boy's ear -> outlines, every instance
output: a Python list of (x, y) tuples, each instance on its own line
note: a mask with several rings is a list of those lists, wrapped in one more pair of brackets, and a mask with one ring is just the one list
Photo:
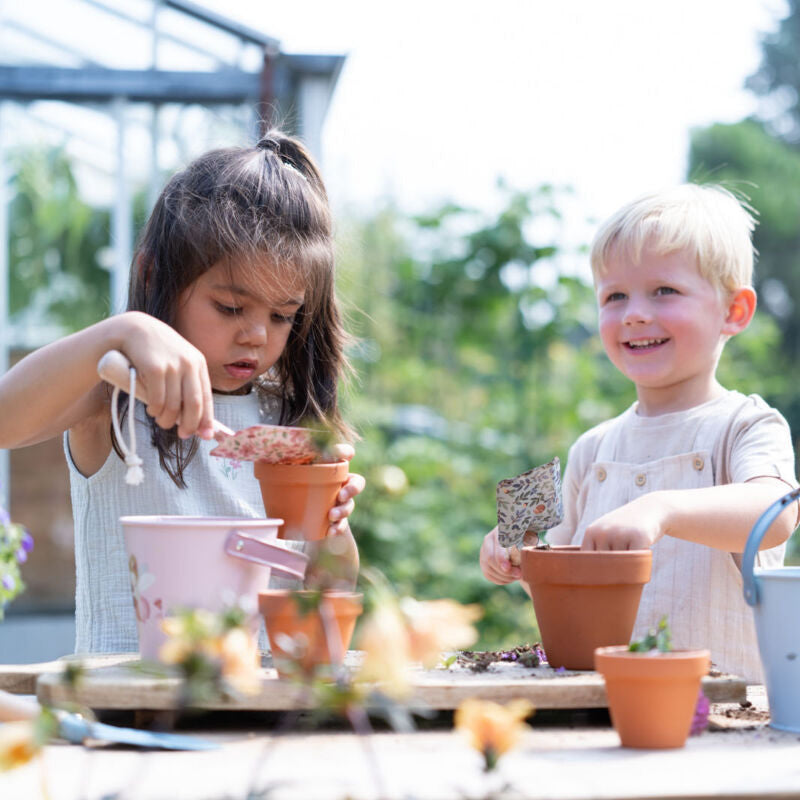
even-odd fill
[(743, 287), (737, 290), (729, 302), (727, 316), (721, 333), (731, 336), (740, 332), (746, 328), (752, 320), (757, 304), (757, 299), (755, 291), (752, 287)]

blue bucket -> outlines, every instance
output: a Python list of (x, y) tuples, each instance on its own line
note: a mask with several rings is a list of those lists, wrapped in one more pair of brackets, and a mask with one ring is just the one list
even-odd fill
[(790, 492), (770, 506), (755, 523), (749, 535), (743, 555), (742, 569), (744, 596), (747, 603), (753, 607), (761, 660), (763, 665), (771, 718), (770, 726), (783, 731), (800, 732), (800, 612), (800, 567), (784, 567), (769, 569), (754, 569), (755, 558), (761, 542), (769, 527), (785, 508), (800, 497), (800, 487)]

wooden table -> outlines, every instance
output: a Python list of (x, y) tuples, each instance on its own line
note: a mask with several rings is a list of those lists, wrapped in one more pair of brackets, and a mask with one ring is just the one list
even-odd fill
[[(497, 774), (483, 774), (481, 758), (453, 728), (450, 712), (440, 712), (438, 720), (413, 733), (378, 732), (359, 737), (345, 727), (305, 732), (298, 726), (280, 733), (281, 714), (254, 712), (213, 712), (181, 725), (182, 730), (218, 742), (220, 749), (204, 753), (190, 752), (141, 751), (98, 743), (82, 747), (56, 743), (45, 748), (43, 762), (51, 800), (99, 800), (123, 791), (120, 800), (243, 800), (248, 795), (276, 800), (330, 800), (386, 798), (472, 800), (510, 786), (496, 797), (577, 800), (708, 798), (783, 798), (800, 796), (800, 734), (781, 733), (766, 727), (768, 716), (763, 687), (750, 687), (745, 694), (752, 706), (744, 709), (737, 700), (713, 705), (712, 728), (675, 751), (633, 750), (624, 748), (601, 710), (549, 709), (541, 705), (519, 747), (502, 758)], [(0, 776), (1, 800), (26, 800), (41, 797), (41, 765), (33, 763)], [(472, 689), (497, 693), (497, 681), (510, 682), (509, 675), (474, 676)], [(122, 664), (104, 664), (92, 672), (92, 679), (112, 680)], [(39, 681), (40, 696), (60, 685), (53, 675), (42, 675)], [(453, 706), (454, 691), (441, 692), (441, 707)], [(583, 689), (592, 682), (592, 673), (580, 673)], [(566, 682), (573, 675), (535, 683)], [(526, 678), (517, 680), (520, 687), (532, 682)]]

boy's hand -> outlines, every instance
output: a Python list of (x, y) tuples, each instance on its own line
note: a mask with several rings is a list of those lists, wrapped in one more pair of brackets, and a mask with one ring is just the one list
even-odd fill
[(651, 493), (640, 497), (600, 517), (587, 527), (581, 547), (582, 550), (620, 550), (649, 549), (663, 535), (664, 525), (664, 515), (656, 493)]
[[(355, 508), (354, 497), (362, 492), (365, 487), (365, 478), (358, 474), (350, 473), (346, 482), (337, 495), (337, 504), (330, 511), (328, 517), (331, 524), (328, 529), (327, 536), (334, 536), (344, 533), (349, 529), (347, 519)], [(353, 446), (345, 444), (334, 445), (334, 452), (338, 458), (350, 461), (355, 453)]]
[(521, 568), (512, 564), (510, 560), (508, 550), (499, 544), (497, 526), (484, 537), (480, 552), (480, 566), (485, 577), (490, 581), (499, 585), (505, 585), (521, 578)]

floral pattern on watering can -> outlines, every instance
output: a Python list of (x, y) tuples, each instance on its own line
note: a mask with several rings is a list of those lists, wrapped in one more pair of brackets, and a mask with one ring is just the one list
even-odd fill
[[(128, 564), (129, 566), (131, 587), (135, 612), (138, 620), (143, 623), (150, 618), (151, 614), (150, 602), (145, 598), (143, 593), (155, 582), (155, 575), (148, 571), (148, 566), (144, 563), (140, 569), (135, 555), (130, 555)], [(152, 604), (154, 608), (153, 612), (157, 618), (163, 617), (162, 598), (155, 598)]]

